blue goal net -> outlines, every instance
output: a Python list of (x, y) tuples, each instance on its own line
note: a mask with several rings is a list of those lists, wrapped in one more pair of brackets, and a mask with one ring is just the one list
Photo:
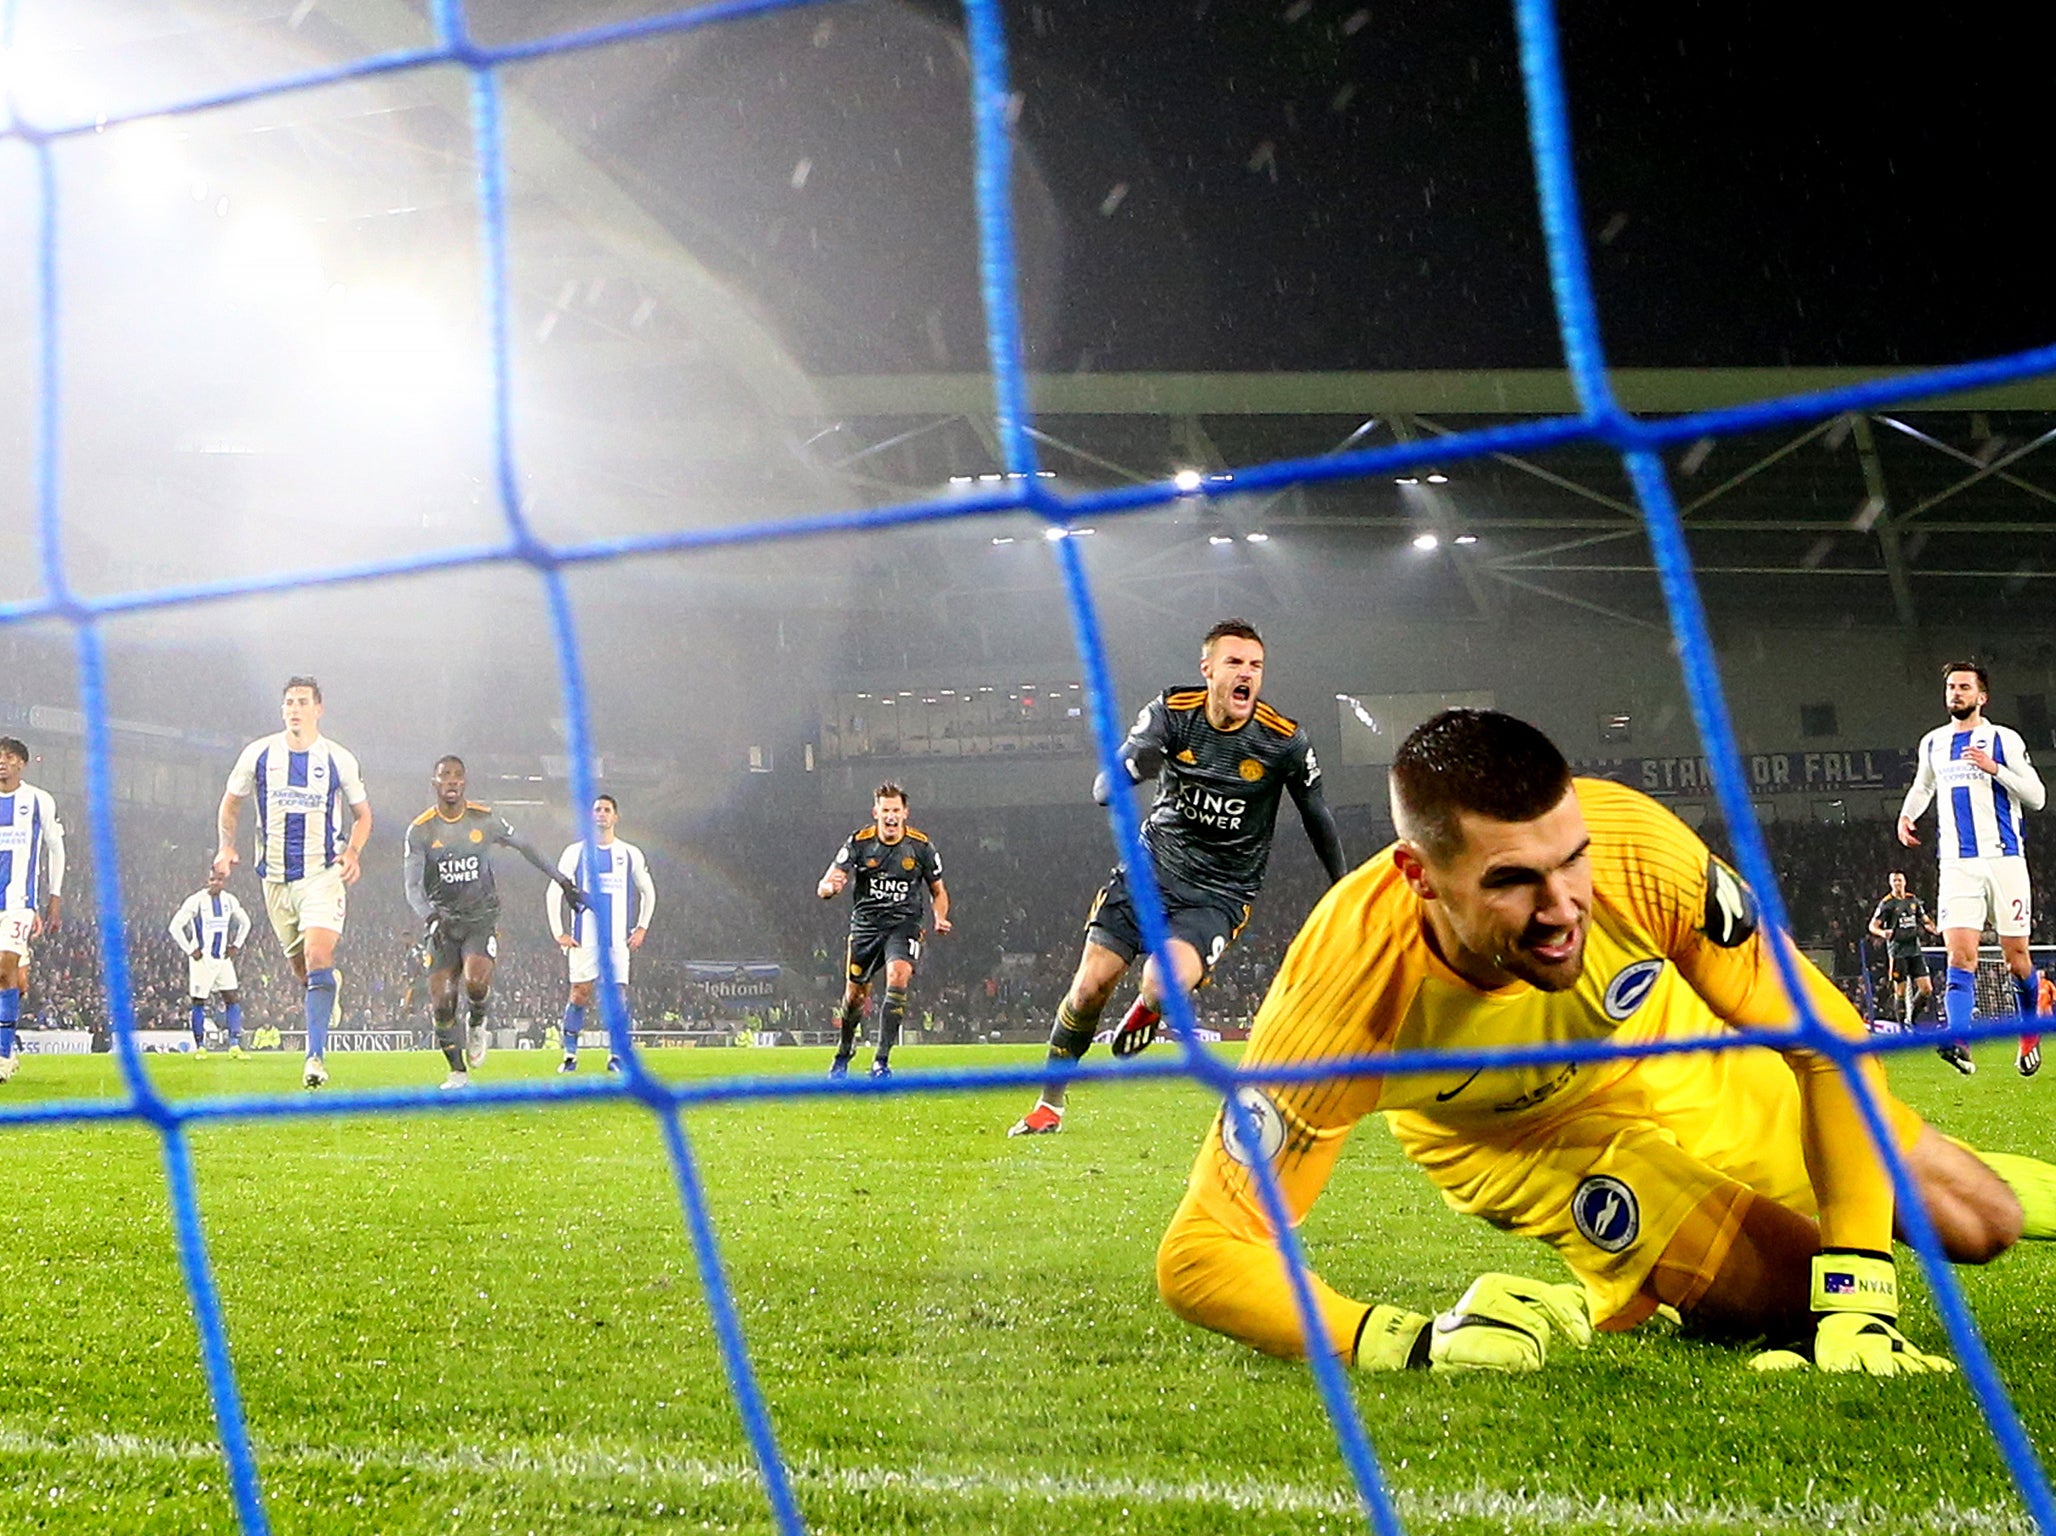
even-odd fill
[[(1232, 476), (1076, 493), (1046, 474), (1030, 401), (1013, 208), (1014, 110), (1006, 37), (997, 0), (965, 0), (980, 289), (1001, 473), (952, 496), (730, 524), (573, 539), (551, 538), (530, 513), (511, 377), (506, 71), (809, 5), (810, 0), (728, 0), (508, 44), (479, 42), (461, 0), (430, 0), (429, 42), (114, 114), (70, 120), (29, 111), (11, 78), (0, 134), (26, 156), (33, 180), (33, 526), (37, 591), (0, 604), (0, 626), (63, 626), (75, 651), (101, 960), (124, 1098), (0, 1107), (7, 1128), (87, 1120), (145, 1122), (160, 1138), (177, 1243), (238, 1518), (252, 1536), (269, 1530), (260, 1460), (252, 1445), (199, 1209), (190, 1145), (196, 1126), (265, 1119), (452, 1112), (434, 1090), (172, 1100), (154, 1086), (140, 1055), (116, 831), (107, 632), (118, 621), (212, 604), (490, 566), (531, 577), (539, 587), (560, 672), (565, 754), (574, 805), (591, 806), (596, 785), (589, 691), (593, 668), (570, 586), (575, 573), (642, 556), (690, 554), (959, 520), (1035, 517), (1050, 531), (1188, 500), (1423, 471), (1469, 459), (1595, 443), (1617, 453), (1639, 502), (1699, 734), (1740, 866), (1779, 929), (1788, 923), (1744, 775), (1663, 452), (1683, 445), (2056, 373), (2056, 348), (1659, 420), (1638, 419), (1617, 403), (1601, 341), (1572, 160), (1558, 31), (1551, 0), (1517, 0), (1529, 137), (1561, 341), (1579, 407), (1572, 413), (1391, 446), (1234, 466)], [(65, 154), (74, 144), (142, 119), (196, 120), (264, 100), (427, 70), (458, 73), (468, 92), (488, 373), (485, 495), (497, 532), (466, 546), (202, 582), (83, 584), (76, 573), (77, 528), (66, 520), (68, 273)], [(715, 1223), (686, 1130), (685, 1112), (715, 1102), (837, 1093), (913, 1093), (1038, 1084), (1043, 1068), (903, 1073), (885, 1084), (748, 1076), (676, 1084), (649, 1072), (611, 986), (600, 1003), (613, 1044), (628, 1066), (617, 1080), (479, 1087), (467, 1104), (567, 1106), (621, 1098), (645, 1108), (660, 1128), (730, 1384), (779, 1530), (807, 1529), (724, 1269)], [(1929, 1280), (1951, 1344), (2037, 1525), (2056, 1532), (2056, 1503), (1869, 1089), (1855, 1076), (1862, 1114), (1891, 1167), (1900, 1218)], [(1100, 766), (1116, 775), (1121, 729), (1098, 606), (1078, 539), (1053, 536)], [(1293, 1079), (1292, 1072), (1243, 1072), (1202, 1047), (1189, 999), (1170, 998), (1177, 1057), (1078, 1068), (1077, 1081), (1185, 1077), (1216, 1093), (1247, 1145), (1261, 1142), (1236, 1089)], [(1317, 1350), (1309, 1365), (1370, 1525), (1389, 1534), (1403, 1526), (1339, 1361)], [(1621, 1052), (1577, 1042), (1510, 1053), (1411, 1053), (1359, 1064), (1381, 1074), (1593, 1059)], [(1116, 795), (1109, 814), (1150, 950), (1165, 955), (1167, 930), (1133, 805)], [(1798, 1042), (1849, 1067), (1866, 1052), (1907, 1048), (1913, 1037), (1840, 1038), (1808, 1009), (1786, 1032), (1736, 1034), (1689, 1049)], [(1308, 1338), (1325, 1336), (1275, 1177), (1260, 1158), (1254, 1162)], [(8, 0), (0, 40), (12, 50), (19, 2)], [(1807, 997), (1782, 949), (1789, 995)]]

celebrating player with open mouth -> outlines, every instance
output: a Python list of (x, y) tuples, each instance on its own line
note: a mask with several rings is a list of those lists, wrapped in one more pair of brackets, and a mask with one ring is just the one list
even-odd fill
[(885, 782), (875, 790), (871, 823), (851, 834), (817, 884), (816, 896), (827, 901), (854, 884), (844, 972), (845, 988), (838, 1010), (839, 1043), (830, 1068), (831, 1077), (845, 1076), (869, 1002), (872, 977), (884, 971), (886, 988), (871, 1076), (890, 1078), (890, 1056), (898, 1041), (925, 932), (926, 915), (932, 903), (935, 932), (950, 933), (950, 895), (943, 880), (941, 856), (930, 838), (909, 823), (907, 793), (897, 783)]
[[(1116, 1056), (1134, 1055), (1155, 1040), (1169, 986), (1189, 994), (1204, 982), (1246, 923), (1267, 867), (1280, 800), (1289, 792), (1330, 882), (1341, 879), (1348, 866), (1338, 830), (1325, 802), (1319, 765), (1304, 729), (1260, 701), (1266, 648), (1254, 627), (1233, 619), (1215, 625), (1203, 639), (1200, 666), (1204, 687), (1167, 689), (1140, 713), (1118, 756), (1132, 785), (1158, 778), (1156, 800), (1141, 830), (1168, 920), (1173, 977), (1164, 977), (1153, 954), (1145, 961), (1138, 997), (1114, 1031), (1111, 1048)], [(1092, 1045), (1102, 1013), (1143, 944), (1124, 865), (1116, 867), (1088, 915), (1084, 951), (1049, 1036), (1049, 1064), (1054, 1067), (1081, 1059)], [(1052, 1078), (1009, 1136), (1051, 1134), (1061, 1129), (1066, 1083)], [(1095, 782), (1094, 798), (1104, 805), (1114, 791), (1102, 774)]]

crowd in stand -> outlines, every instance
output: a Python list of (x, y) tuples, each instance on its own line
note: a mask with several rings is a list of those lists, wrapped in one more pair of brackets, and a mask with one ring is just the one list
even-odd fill
[[(849, 817), (821, 815), (698, 825), (672, 837), (638, 829), (660, 893), (659, 915), (634, 963), (635, 1011), (642, 1024), (691, 1029), (770, 1023), (825, 1030), (842, 970), (848, 900), (819, 901), (814, 885), (853, 824)], [(915, 821), (942, 851), (955, 931), (924, 948), (910, 1017), (948, 1038), (1043, 1030), (1077, 960), (1086, 913), (1115, 860), (1103, 812), (1088, 804), (915, 812)], [(1799, 941), (1830, 955), (1836, 976), (1860, 992), (1861, 938), (1891, 869), (1903, 869), (1933, 910), (1933, 855), (1897, 845), (1889, 821), (1822, 824), (1779, 821), (1765, 827), (1773, 862)], [(189, 817), (127, 812), (120, 828), (129, 961), (139, 1026), (177, 1029), (187, 1016), (185, 959), (165, 930), (173, 909), (203, 882), (212, 839), (195, 840)], [(397, 857), (381, 862), (377, 845), (352, 893), (342, 954), (344, 1028), (427, 1028), (418, 924), (404, 902)], [(1249, 924), (1196, 1002), (1203, 1023), (1226, 1028), (1247, 1024), (1296, 929), (1321, 893), (1324, 879), (1289, 806), (1282, 813), (1270, 872)], [(37, 1025), (98, 1028), (107, 1012), (86, 838), (73, 836), (67, 920), (35, 946), (26, 1014)], [(541, 877), (510, 855), (499, 862), (504, 907), (493, 1017), (504, 1025), (545, 1022), (562, 1012), (566, 973), (544, 917)], [(240, 870), (233, 886), (253, 915), (252, 937), (238, 964), (251, 1021), (290, 1026), (298, 1011), (297, 989), (270, 933), (255, 880)], [(783, 972), (776, 1003), (722, 997), (687, 973), (687, 962), (778, 961)], [(1351, 858), (1364, 858), (1391, 837), (1382, 808), (1342, 807), (1337, 814)], [(2037, 915), (2036, 943), (2049, 940), (2048, 918)], [(1707, 840), (1725, 851), (1718, 829)]]

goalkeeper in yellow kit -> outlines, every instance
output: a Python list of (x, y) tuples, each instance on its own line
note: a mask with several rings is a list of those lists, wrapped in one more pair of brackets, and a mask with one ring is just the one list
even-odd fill
[[(1814, 1051), (1742, 1046), (1723, 1050), (1243, 1087), (1258, 1146), (1216, 1118), (1157, 1259), (1161, 1294), (1180, 1316), (1275, 1354), (1301, 1355), (1307, 1347), (1250, 1164), (1268, 1156), (1295, 1223), (1313, 1206), (1357, 1120), (1375, 1109), (1454, 1209), (1550, 1244), (1571, 1268), (1576, 1286), (1487, 1275), (1439, 1317), (1349, 1298), (1310, 1274), (1328, 1350), (1365, 1368), (1537, 1368), (1553, 1332), (1581, 1345), (1598, 1328), (1627, 1329), (1666, 1305), (1703, 1336), (1771, 1342), (1754, 1363), (1892, 1374), (1954, 1368), (1898, 1333), (1891, 1186), (1840, 1068)], [(1788, 1028), (1795, 1019), (1750, 891), (1684, 824), (1641, 793), (1573, 776), (1560, 751), (1536, 728), (1495, 711), (1453, 710), (1431, 719), (1402, 744), (1390, 776), (1397, 842), (1332, 888), (1294, 942), (1257, 1017), (1244, 1068), (1271, 1068), (1403, 1051), (1508, 1047), (1603, 1039), (1626, 1043), (1718, 1035), (1727, 1027)], [(2056, 1168), (2027, 1158), (1975, 1153), (1943, 1137), (1890, 1095), (1876, 1060), (1861, 1066), (1952, 1261), (1987, 1263), (2023, 1236), (2056, 1237)], [(1835, 1032), (1860, 1038), (1864, 1024), (1824, 977), (1793, 953), (1815, 1011)]]

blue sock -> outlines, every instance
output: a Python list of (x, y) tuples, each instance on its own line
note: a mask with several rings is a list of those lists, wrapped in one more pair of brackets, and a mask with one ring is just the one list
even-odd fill
[(0, 1057), (11, 1057), (15, 1054), (16, 1042), (16, 1029), (20, 1014), (21, 992), (18, 987), (0, 989)]
[(196, 1001), (191, 1004), (190, 1015), (190, 1026), (196, 1046), (204, 1046), (205, 1034), (205, 1003)]
[(1975, 978), (1973, 970), (1947, 967), (1944, 989), (1944, 1006), (1947, 1025), (1953, 1027), (1970, 1025), (1973, 1015), (1975, 991)]
[(2038, 1010), (2039, 976), (2031, 972), (2026, 976), (2016, 976), (2012, 978), (2020, 1012), (2023, 1017), (2034, 1018)]
[(585, 1024), (586, 1009), (582, 1004), (567, 1003), (563, 1016), (562, 1027), (564, 1052), (567, 1056), (576, 1057), (579, 1035)]
[(336, 1000), (337, 974), (333, 967), (308, 971), (306, 982), (305, 1014), (308, 1037), (308, 1056), (325, 1057), (328, 1032)]
[(242, 1009), (239, 1002), (232, 1002), (226, 1005), (224, 1020), (231, 1048), (239, 1047), (242, 1031)]

